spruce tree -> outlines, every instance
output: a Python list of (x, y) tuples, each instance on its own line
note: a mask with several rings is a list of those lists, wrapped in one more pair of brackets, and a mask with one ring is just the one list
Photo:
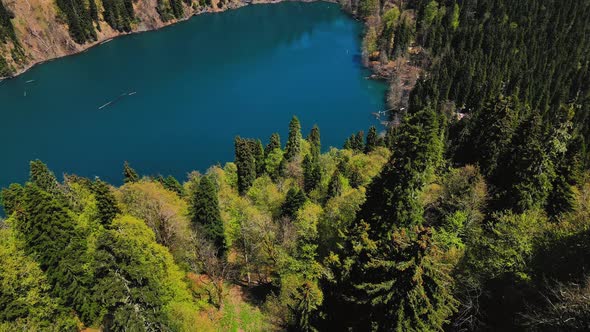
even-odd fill
[(314, 160), (318, 158), (321, 152), (321, 148), (320, 131), (318, 126), (314, 125), (310, 132), (309, 137), (308, 135), (307, 139), (310, 144), (311, 153)]
[(353, 297), (358, 304), (364, 306), (368, 317), (359, 317), (360, 325), (375, 331), (440, 331), (449, 317), (456, 312), (458, 303), (451, 294), (452, 280), (450, 276), (450, 268), (443, 262), (438, 261), (437, 248), (432, 242), (430, 229), (422, 227), (396, 229), (389, 240), (373, 242), (366, 240), (367, 234), (361, 229), (360, 233), (352, 235), (357, 242), (366, 245), (356, 252), (364, 263), (353, 281), (355, 290)]
[(3, 188), (0, 194), (0, 202), (2, 205), (7, 216), (9, 216), (13, 213), (19, 210), (22, 210), (23, 206), (24, 188), (19, 184), (12, 184), (7, 188)]
[(198, 188), (192, 201), (193, 205), (191, 209), (192, 213), (192, 221), (194, 226), (200, 226), (204, 231), (207, 238), (213, 242), (221, 253), (225, 252), (226, 248), (225, 242), (224, 227), (223, 223), (221, 219), (218, 196), (218, 190), (213, 178), (210, 175), (202, 177), (200, 182)]
[(247, 140), (236, 136), (235, 143), (235, 162), (237, 167), (238, 179), (238, 190), (240, 195), (244, 195), (252, 185), (256, 178), (256, 173), (257, 169), (256, 160), (252, 150), (252, 144)]
[(114, 218), (121, 212), (117, 205), (117, 201), (108, 184), (98, 179), (96, 179), (92, 185), (92, 190), (94, 194), (97, 205), (98, 212), (98, 216), (103, 226), (108, 227), (110, 226)]
[(256, 177), (258, 177), (262, 176), (265, 172), (265, 158), (263, 146), (261, 141), (259, 140), (251, 140), (250, 143), (251, 148), (253, 152), (253, 154), (255, 161)]
[(276, 149), (280, 149), (281, 147), (280, 137), (278, 133), (273, 133), (270, 138), (269, 142), (265, 148), (264, 152), (265, 158), (274, 150)]
[(306, 197), (304, 193), (299, 188), (293, 187), (287, 193), (285, 201), (281, 208), (281, 216), (286, 217), (293, 219), (295, 218), (298, 211), (303, 205), (306, 201)]
[(165, 188), (176, 193), (180, 196), (184, 196), (184, 189), (180, 183), (176, 178), (171, 175), (170, 175), (164, 179), (162, 179), (162, 183)]
[(311, 157), (308, 155), (306, 155), (302, 163), (304, 180), (304, 189), (306, 193), (309, 193), (317, 187), (321, 181), (321, 169), (319, 163), (316, 158)]
[(33, 183), (28, 183), (24, 189), (24, 211), (15, 224), (15, 228), (22, 236), (25, 242), (27, 253), (36, 259), (42, 270), (46, 273), (48, 282), (52, 285), (52, 293), (63, 300), (64, 305), (74, 307), (89, 324), (97, 308), (89, 296), (89, 286), (90, 282), (88, 273), (84, 266), (85, 262), (86, 242), (77, 232), (75, 223), (71, 215), (61, 202), (53, 197)]
[(285, 150), (285, 157), (286, 161), (291, 161), (300, 155), (301, 145), (300, 147), (302, 137), (301, 132), (301, 126), (299, 121), (297, 117), (294, 115), (289, 125), (289, 134), (288, 139)]
[(131, 167), (127, 161), (125, 161), (124, 164), (124, 168), (123, 172), (124, 178), (124, 183), (133, 183), (139, 181), (139, 176), (137, 172)]
[(342, 182), (340, 178), (340, 170), (337, 168), (334, 172), (332, 176), (328, 185), (327, 197), (326, 198), (328, 199), (340, 196), (342, 193), (343, 188), (342, 187)]
[(378, 145), (379, 144), (378, 139), (377, 131), (375, 127), (376, 126), (371, 126), (368, 133), (366, 138), (365, 153), (369, 153), (373, 151)]
[(56, 197), (60, 195), (59, 185), (57, 180), (53, 172), (49, 170), (45, 164), (39, 160), (35, 160), (30, 162), (30, 181), (38, 187), (48, 193)]

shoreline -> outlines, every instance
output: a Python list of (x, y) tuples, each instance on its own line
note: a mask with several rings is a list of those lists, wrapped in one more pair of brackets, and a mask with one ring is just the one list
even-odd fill
[[(13, 75), (4, 77), (0, 76), (0, 82), (6, 80), (14, 79), (23, 74), (24, 74), (36, 66), (62, 58), (81, 54), (93, 48), (107, 43), (115, 39), (126, 36), (160, 30), (160, 29), (172, 26), (189, 20), (196, 16), (204, 14), (211, 14), (222, 13), (227, 11), (239, 9), (248, 6), (252, 6), (266, 4), (275, 4), (285, 2), (301, 2), (305, 3), (320, 2), (339, 4), (338, 0), (259, 0), (247, 2), (242, 1), (239, 3), (222, 9), (214, 10), (209, 9), (202, 11), (193, 13), (184, 18), (180, 19), (172, 20), (168, 22), (163, 22), (163, 25), (152, 28), (128, 32), (119, 32), (112, 36), (97, 40), (93, 42), (82, 45), (83, 49), (82, 50), (69, 53), (59, 56), (49, 58), (31, 63), (14, 73)], [(343, 10), (342, 6), (339, 5), (341, 10)]]

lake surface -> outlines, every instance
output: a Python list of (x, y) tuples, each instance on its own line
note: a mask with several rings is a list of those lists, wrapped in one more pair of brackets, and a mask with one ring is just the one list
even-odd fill
[[(19, 77), (0, 83), (0, 138), (2, 147), (0, 161), (0, 188), (10, 183), (27, 181), (29, 160), (41, 159), (60, 177), (64, 173), (100, 178), (116, 184), (122, 183), (122, 165), (126, 159), (141, 174), (174, 175), (182, 181), (190, 170), (205, 171), (209, 166), (233, 160), (233, 140), (235, 136), (262, 138), (264, 145), (273, 132), (279, 132), (284, 145), (290, 118), (296, 114), (302, 122), (304, 137), (315, 123), (320, 126), (324, 151), (329, 146), (341, 146), (347, 135), (377, 123), (370, 113), (383, 109), (386, 84), (364, 79), (369, 73), (359, 63), (361, 25), (342, 12), (336, 4), (318, 3), (286, 3), (250, 6), (224, 13), (199, 15), (185, 22), (156, 31), (122, 37), (80, 54), (39, 65)], [(113, 100), (117, 101), (100, 109), (103, 105)]]

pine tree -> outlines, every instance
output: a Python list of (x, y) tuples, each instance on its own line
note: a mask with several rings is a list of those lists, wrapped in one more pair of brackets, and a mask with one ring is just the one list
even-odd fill
[(117, 205), (117, 201), (108, 184), (98, 179), (96, 179), (92, 185), (92, 190), (94, 194), (97, 205), (98, 212), (98, 216), (103, 226), (108, 227), (110, 226), (114, 218), (121, 212)]
[(300, 153), (301, 148), (300, 146), (302, 137), (301, 132), (301, 126), (299, 121), (297, 117), (294, 115), (289, 125), (289, 135), (285, 150), (285, 158), (287, 161), (291, 161), (298, 157)]
[(194, 226), (200, 226), (205, 231), (206, 237), (214, 243), (221, 254), (226, 251), (224, 228), (220, 213), (218, 194), (218, 190), (213, 178), (209, 175), (202, 178), (199, 184), (199, 186), (192, 201), (193, 202), (192, 211), (192, 221)]
[(256, 160), (252, 150), (252, 144), (247, 140), (236, 136), (235, 143), (235, 162), (237, 167), (238, 179), (238, 190), (240, 195), (244, 195), (252, 185), (256, 178), (256, 173), (257, 169)]
[(278, 133), (273, 133), (270, 138), (269, 142), (265, 148), (264, 152), (265, 158), (274, 150), (276, 149), (280, 149), (281, 147), (280, 137)]
[(131, 167), (127, 161), (125, 161), (124, 165), (124, 169), (123, 173), (124, 177), (124, 183), (131, 183), (138, 182), (140, 178), (139, 177), (138, 173), (132, 168)]

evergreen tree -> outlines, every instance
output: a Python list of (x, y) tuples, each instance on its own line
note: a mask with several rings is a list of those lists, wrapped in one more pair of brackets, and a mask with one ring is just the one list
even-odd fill
[(259, 140), (252, 140), (250, 143), (254, 158), (255, 159), (256, 177), (258, 177), (262, 176), (265, 172), (265, 158), (263, 146), (261, 141)]
[(108, 227), (110, 226), (114, 218), (121, 212), (117, 205), (117, 201), (108, 184), (98, 179), (96, 179), (92, 185), (92, 190), (94, 194), (97, 205), (98, 212), (98, 216), (103, 226)]
[(320, 131), (318, 126), (314, 125), (310, 132), (309, 137), (308, 135), (307, 139), (310, 144), (311, 153), (314, 160), (318, 159), (321, 152), (321, 148)]
[(36, 184), (30, 183), (24, 187), (24, 214), (20, 216), (15, 225), (16, 230), (21, 234), (26, 244), (27, 254), (31, 255), (39, 264), (42, 270), (46, 273), (48, 281), (51, 285), (53, 295), (62, 299), (64, 305), (75, 308), (81, 315), (85, 322), (91, 322), (96, 312), (96, 305), (89, 296), (89, 287), (90, 279), (84, 266), (85, 262), (84, 255), (86, 251), (86, 243), (76, 231), (75, 222), (62, 203), (40, 188)]
[(226, 248), (225, 241), (224, 226), (221, 219), (218, 195), (218, 190), (213, 178), (209, 175), (202, 178), (199, 184), (199, 186), (192, 201), (193, 202), (192, 211), (192, 221), (194, 226), (201, 226), (205, 233), (207, 238), (213, 242), (221, 253), (225, 252)]
[(124, 169), (123, 173), (124, 177), (124, 183), (131, 183), (138, 182), (140, 178), (139, 177), (138, 173), (131, 167), (127, 161), (125, 161), (124, 165)]
[(181, 196), (185, 195), (184, 194), (184, 189), (180, 183), (176, 178), (171, 175), (169, 175), (169, 176), (162, 180), (161, 182), (166, 189), (174, 192)]
[(53, 172), (49, 170), (45, 164), (39, 160), (35, 160), (30, 162), (30, 181), (38, 187), (43, 190), (49, 193), (55, 197), (58, 197), (60, 194), (59, 185), (57, 180)]
[(449, 268), (445, 263), (437, 261), (436, 248), (432, 243), (430, 229), (422, 227), (416, 227), (412, 229), (402, 228), (394, 232), (389, 240), (373, 242), (367, 239), (367, 234), (361, 230), (358, 238), (354, 235), (355, 240), (364, 245), (357, 254), (362, 256), (361, 261), (365, 261), (354, 285), (356, 291), (353, 297), (360, 305), (369, 307), (367, 320), (363, 322), (363, 318), (359, 316), (362, 328), (377, 331), (434, 331), (441, 330), (449, 317), (456, 312), (458, 303), (451, 294), (452, 281)]
[(320, 165), (316, 158), (313, 158), (308, 155), (306, 155), (304, 159), (302, 164), (303, 168), (304, 184), (304, 188), (305, 192), (309, 193), (317, 187), (321, 181), (321, 170)]
[(353, 140), (352, 146), (353, 144), (353, 149), (358, 152), (363, 152), (365, 148), (364, 145), (364, 131), (360, 130), (354, 137), (351, 137), (352, 142)]
[(24, 189), (21, 185), (17, 184), (12, 184), (7, 188), (3, 188), (0, 194), (0, 202), (4, 208), (4, 212), (9, 216), (18, 210), (22, 210), (23, 206)]
[(299, 209), (302, 207), (306, 200), (305, 194), (298, 188), (295, 187), (290, 189), (287, 193), (285, 201), (281, 208), (281, 216), (288, 217), (294, 219)]
[(326, 198), (328, 199), (340, 196), (342, 193), (343, 188), (342, 187), (342, 182), (340, 178), (340, 170), (336, 169), (333, 174), (328, 185), (327, 197)]
[(273, 133), (270, 138), (269, 142), (265, 148), (264, 152), (265, 158), (274, 150), (276, 149), (280, 149), (281, 147), (280, 137), (278, 133)]
[(377, 131), (374, 125), (369, 130), (369, 131), (366, 138), (365, 153), (368, 153), (374, 150), (378, 145), (379, 144), (378, 139)]
[(248, 140), (236, 137), (235, 142), (235, 162), (237, 167), (238, 179), (238, 190), (241, 195), (244, 195), (252, 185), (256, 178), (257, 165), (256, 164), (257, 160), (253, 154), (252, 146)]
[(294, 115), (289, 125), (289, 135), (285, 150), (285, 157), (286, 161), (291, 161), (300, 155), (301, 145), (300, 147), (302, 137), (301, 132), (301, 126), (299, 121), (297, 117)]

